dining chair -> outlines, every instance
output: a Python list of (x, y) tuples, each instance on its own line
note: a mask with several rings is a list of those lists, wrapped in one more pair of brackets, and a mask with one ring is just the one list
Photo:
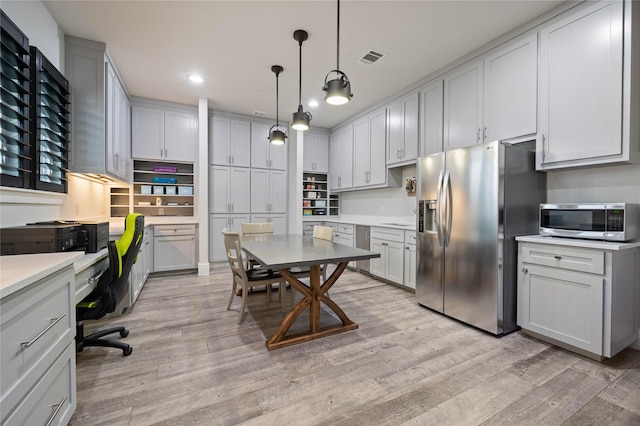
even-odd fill
[[(254, 268), (246, 269), (241, 246), (240, 234), (236, 232), (232, 232), (225, 228), (222, 232), (224, 239), (226, 254), (232, 272), (233, 280), (231, 294), (227, 308), (229, 311), (237, 290), (239, 286), (241, 290), (241, 305), (238, 323), (242, 322), (246, 314), (246, 303), (250, 287), (265, 285), (267, 289), (267, 294), (268, 300), (270, 300), (271, 284), (276, 283), (282, 288), (284, 288), (285, 282), (284, 278), (276, 271), (260, 268)], [(281, 302), (283, 310), (285, 309), (283, 296), (281, 296)]]
[[(241, 227), (242, 235), (267, 234), (274, 234), (274, 227), (273, 222), (264, 222), (262, 223), (241, 223)], [(247, 263), (246, 265), (247, 269), (251, 267), (260, 267), (259, 263), (247, 256)]]

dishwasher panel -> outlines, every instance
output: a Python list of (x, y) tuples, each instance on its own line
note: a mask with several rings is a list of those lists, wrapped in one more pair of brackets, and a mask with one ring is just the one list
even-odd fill
[[(370, 250), (370, 227), (368, 226), (356, 225), (356, 247), (368, 250)], [(362, 272), (369, 272), (370, 268), (370, 259), (360, 260), (356, 261), (356, 269)]]

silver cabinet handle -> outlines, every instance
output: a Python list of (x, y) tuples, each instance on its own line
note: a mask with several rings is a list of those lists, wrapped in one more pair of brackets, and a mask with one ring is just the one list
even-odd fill
[(481, 130), (479, 127), (477, 130), (477, 140), (479, 143), (480, 139), (480, 134)]
[(230, 209), (230, 203), (228, 203), (227, 206), (227, 212), (228, 212), (232, 211)]
[(562, 256), (558, 255), (554, 255), (554, 258), (557, 260), (561, 260), (562, 258)]
[(526, 274), (527, 272), (528, 274), (528, 269), (526, 268), (522, 268), (522, 272)]
[(486, 141), (487, 127), (485, 126), (483, 130), (483, 141)]
[(67, 399), (67, 398), (66, 394), (61, 401), (57, 404), (52, 406), (52, 408), (56, 406), (55, 410), (50, 417), (46, 424), (46, 426), (50, 426), (57, 415), (63, 406)]
[(408, 250), (406, 251), (410, 250), (410, 247), (409, 246), (405, 246), (405, 250)]
[(163, 149), (161, 146), (160, 151), (160, 158), (163, 158)]
[(49, 325), (36, 336), (32, 339), (30, 341), (24, 342), (19, 343), (22, 347), (27, 348), (31, 346), (45, 334), (61, 320), (66, 316), (66, 313), (62, 313), (58, 318), (55, 318), (51, 319), (51, 324)]
[(234, 205), (235, 204), (231, 203), (231, 212), (235, 211), (234, 210)]

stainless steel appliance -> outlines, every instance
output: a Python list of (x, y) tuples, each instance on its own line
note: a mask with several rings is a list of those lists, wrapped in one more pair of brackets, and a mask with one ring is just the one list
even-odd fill
[(502, 335), (516, 330), (516, 264), (517, 247), (514, 236), (537, 233), (537, 216), (539, 204), (545, 200), (546, 188), (546, 175), (535, 171), (535, 153), (495, 141), (420, 158), (418, 162), (417, 263), (416, 300), (422, 305), (496, 335)]
[(539, 233), (543, 235), (587, 239), (593, 239), (615, 241), (630, 241), (639, 237), (639, 213), (638, 204), (620, 203), (563, 203), (561, 204), (541, 204), (539, 211)]
[[(370, 226), (356, 225), (356, 247), (361, 249), (370, 250)], [(370, 269), (370, 260), (368, 259), (356, 261), (356, 270), (363, 272), (369, 273)]]

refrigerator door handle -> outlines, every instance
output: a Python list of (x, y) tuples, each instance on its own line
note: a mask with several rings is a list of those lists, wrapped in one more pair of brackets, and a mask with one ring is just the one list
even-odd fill
[(446, 191), (445, 196), (446, 214), (447, 220), (446, 225), (444, 246), (448, 247), (450, 241), (451, 235), (453, 204), (452, 190), (450, 173), (448, 169), (444, 177), (445, 187), (443, 191)]
[(443, 209), (442, 210), (441, 198), (442, 188), (443, 182), (444, 170), (441, 170), (438, 178), (438, 182), (436, 196), (436, 208), (437, 210), (435, 214), (436, 229), (438, 237), (438, 242), (440, 247), (444, 247), (443, 234), (444, 230), (442, 228), (442, 217), (441, 217)]

